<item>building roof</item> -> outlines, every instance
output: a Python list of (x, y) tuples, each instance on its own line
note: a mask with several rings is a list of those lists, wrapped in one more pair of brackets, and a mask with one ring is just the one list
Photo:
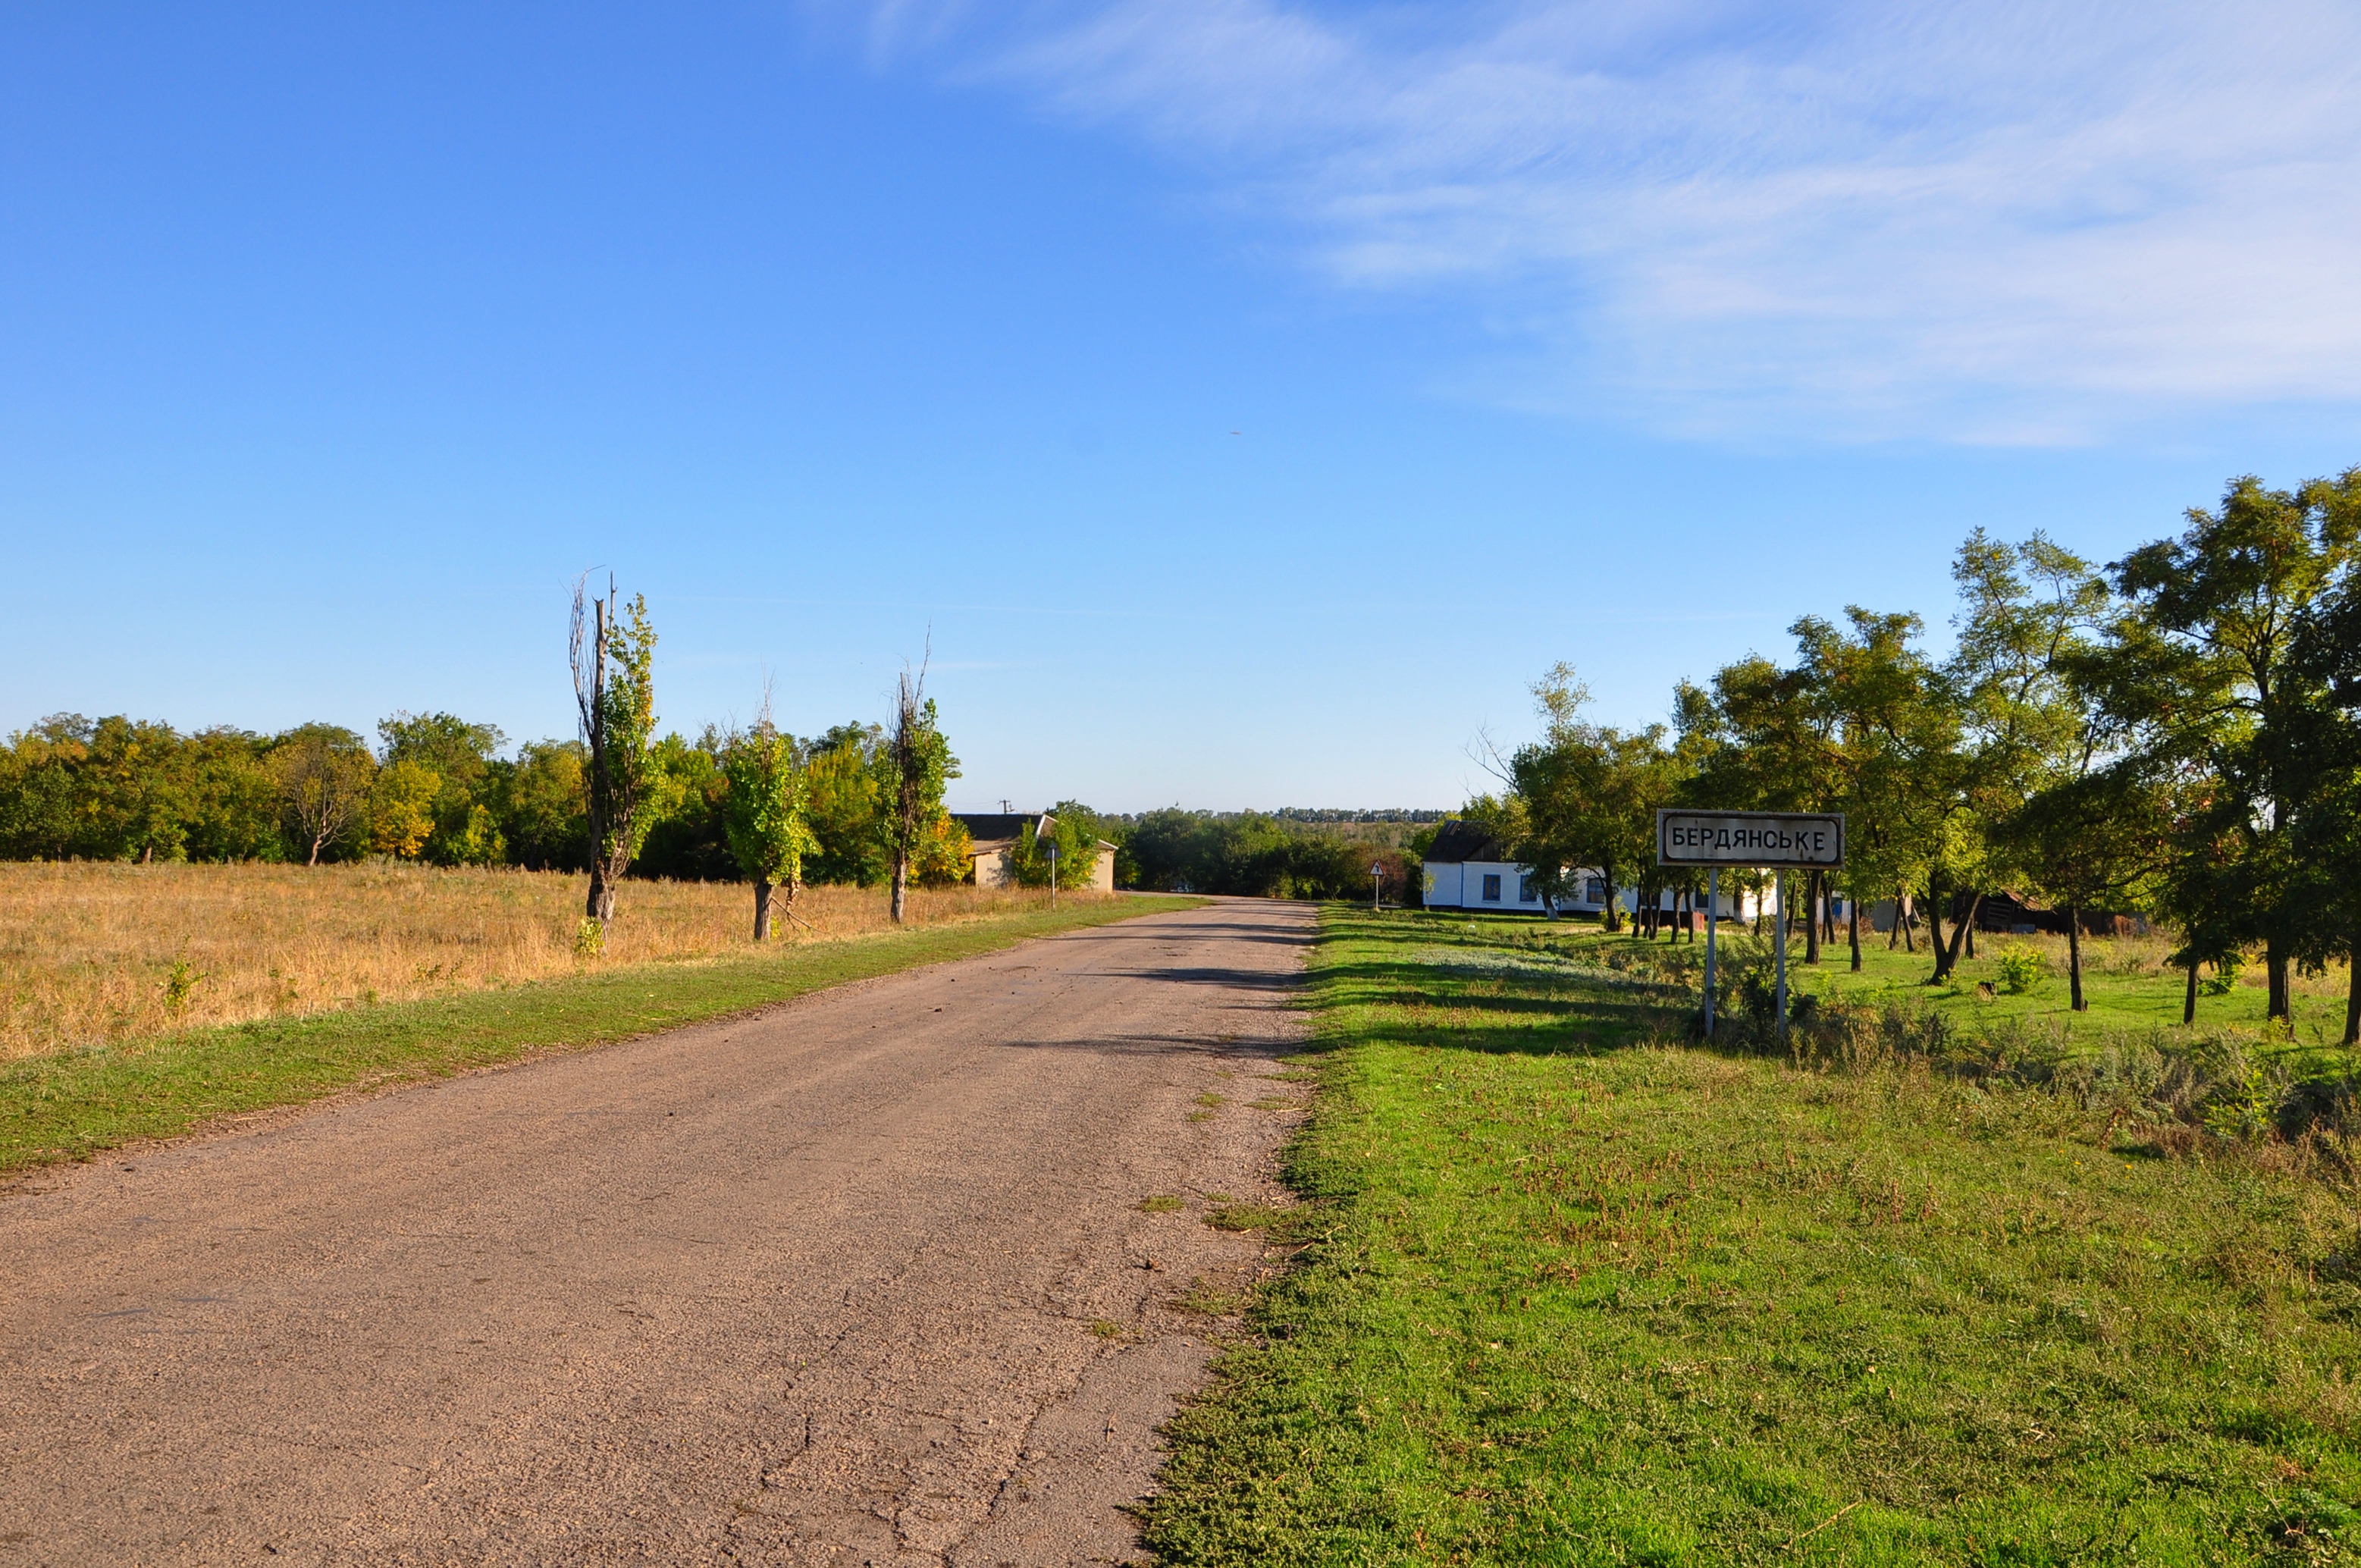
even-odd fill
[[(1037, 828), (1045, 814), (972, 814), (950, 813), (951, 819), (967, 829), (972, 839), (972, 850), (979, 852), (987, 849), (1007, 847), (1020, 838), (1022, 829), (1029, 826)], [(1096, 839), (1097, 848), (1104, 851), (1115, 852), (1120, 847), (1104, 839)]]
[(1457, 863), (1472, 861), (1507, 861), (1510, 858), (1489, 828), (1481, 824), (1465, 820), (1454, 820), (1444, 823), (1423, 859), (1434, 863)]
[(951, 813), (952, 819), (967, 829), (972, 839), (981, 842), (1016, 839), (1024, 827), (1038, 824), (1040, 814), (1031, 813), (1009, 814), (972, 814)]

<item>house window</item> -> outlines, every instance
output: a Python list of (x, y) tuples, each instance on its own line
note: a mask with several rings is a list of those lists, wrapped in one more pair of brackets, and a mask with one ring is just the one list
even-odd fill
[(1519, 895), (1521, 903), (1536, 904), (1540, 899), (1540, 894), (1532, 875), (1525, 873), (1519, 873)]
[(1485, 902), (1501, 902), (1502, 875), (1497, 873), (1484, 873), (1482, 880), (1481, 899)]
[(1586, 903), (1604, 905), (1608, 901), (1609, 895), (1604, 878), (1593, 877), (1586, 880), (1584, 899)]

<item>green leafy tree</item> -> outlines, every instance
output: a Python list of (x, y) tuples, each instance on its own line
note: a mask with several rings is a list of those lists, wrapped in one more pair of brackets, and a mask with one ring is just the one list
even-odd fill
[(225, 727), (197, 732), (186, 741), (186, 851), (192, 860), (217, 861), (273, 861), (285, 858), (285, 838), (280, 830), (278, 789), (267, 761), (267, 742), (253, 734)]
[(2263, 947), (2269, 1018), (2290, 1019), (2290, 968), (2312, 941), (2296, 847), (2305, 805), (2306, 766), (2301, 743), (2328, 696), (2321, 678), (2294, 657), (2302, 626), (2352, 567), (2361, 469), (2290, 491), (2269, 489), (2251, 475), (2231, 482), (2217, 510), (2192, 509), (2184, 533), (2136, 549), (2114, 568), (2116, 588), (2132, 603), (2110, 649), (2119, 675), (2108, 691), (2116, 719), (2139, 735), (2156, 770), (2195, 776), (2188, 794), (2194, 802), (2174, 860), (2172, 901), (2192, 935), (2191, 952), (2238, 943)]
[(1036, 822), (1023, 825), (1011, 852), (1011, 872), (1019, 885), (1041, 889), (1051, 885), (1053, 864), (1049, 850), (1055, 845), (1054, 884), (1063, 891), (1090, 886), (1101, 851), (1096, 817), (1077, 803), (1066, 802), (1042, 817), (1049, 830), (1048, 838), (1040, 838)]
[(400, 710), (379, 724), (380, 766), (387, 769), (408, 762), (434, 773), (438, 786), (427, 808), (432, 827), (415, 854), (441, 865), (486, 864), (503, 860), (505, 847), (490, 801), (498, 787), (497, 754), (506, 744), (506, 738), (496, 725), (468, 721), (445, 711), (420, 715)]
[(651, 750), (655, 722), (652, 674), (654, 635), (641, 595), (619, 609), (611, 582), (609, 598), (586, 604), (583, 583), (577, 581), (572, 616), (571, 655), (582, 740), (591, 870), (585, 913), (604, 926), (613, 918), (617, 889), (653, 821), (645, 806), (651, 782)]
[(444, 782), (433, 769), (419, 762), (403, 758), (379, 766), (372, 782), (368, 809), (368, 844), (373, 852), (403, 861), (419, 859), (436, 828), (435, 807)]
[(891, 865), (884, 802), (890, 798), (891, 763), (884, 755), (882, 733), (874, 726), (839, 725), (810, 743), (807, 769), (807, 818), (818, 847), (806, 872), (812, 881), (868, 887), (886, 881)]
[(2037, 532), (2019, 546), (1999, 543), (1979, 530), (1964, 545), (1956, 573), (1971, 590), (1962, 640), (1990, 674), (1986, 707), (1999, 716), (1987, 758), (2002, 788), (1987, 813), (1993, 861), (2063, 909), (2068, 927), (2070, 1007), (2084, 1012), (2081, 934), (2085, 911), (2124, 899), (2150, 879), (2164, 860), (2167, 806), (2161, 776), (2129, 743), (2129, 730), (2114, 718), (2104, 698), (2113, 674), (2103, 646), (2116, 607), (2103, 577), (2087, 562)]
[(793, 738), (779, 731), (772, 722), (768, 700), (752, 730), (730, 737), (722, 752), (727, 784), (724, 814), (729, 847), (743, 874), (752, 882), (754, 893), (754, 939), (761, 943), (771, 937), (773, 888), (785, 887), (790, 913), (806, 856), (818, 848), (805, 817), (805, 778), (797, 763)]
[(547, 740), (522, 744), (513, 764), (492, 766), (487, 786), (489, 808), (511, 861), (532, 870), (579, 871), (588, 869), (590, 845), (587, 811), (586, 751), (579, 740)]
[(1817, 808), (1842, 812), (1846, 817), (1847, 863), (1829, 884), (1848, 895), (1850, 968), (1861, 969), (1861, 912), (1863, 902), (1892, 896), (1895, 902), (1897, 934), (1905, 930), (1899, 915), (1909, 888), (1924, 872), (1914, 767), (1926, 751), (1939, 751), (1949, 732), (1947, 725), (1930, 724), (1933, 671), (1916, 643), (1923, 626), (1916, 614), (1875, 612), (1849, 606), (1845, 630), (1810, 619), (1797, 624), (1803, 671), (1823, 720), (1812, 765), (1824, 775)]
[(926, 829), (943, 814), (943, 795), (949, 780), (960, 776), (957, 762), (941, 730), (935, 704), (924, 696), (924, 663), (915, 674), (906, 667), (899, 679), (895, 729), (884, 753), (890, 765), (891, 788), (886, 823), (891, 858), (891, 916), (897, 925), (906, 919), (907, 889)]
[[(2307, 916), (2298, 926), (2299, 960), (2320, 964), (2341, 958), (2347, 967), (2347, 1001), (2343, 1044), (2361, 1046), (2361, 563), (2347, 560), (2332, 591), (2317, 599), (2299, 629), (2295, 662), (2300, 674), (2322, 696), (2301, 712), (2290, 749), (2305, 808), (2297, 819), (2294, 897)], [(2334, 536), (2350, 538), (2356, 489), (2350, 473), (2333, 485), (2314, 487)]]
[(648, 798), (644, 807), (651, 823), (635, 862), (635, 874), (688, 880), (729, 880), (740, 874), (728, 840), (725, 817), (727, 790), (725, 757), (730, 738), (709, 725), (695, 741), (670, 733), (651, 747)]
[(1511, 853), (1529, 869), (1543, 897), (1555, 902), (1573, 893), (1572, 879), (1591, 869), (1603, 878), (1610, 894), (1601, 920), (1606, 930), (1620, 930), (1620, 914), (1614, 894), (1653, 862), (1653, 810), (1670, 801), (1674, 773), (1663, 725), (1630, 731), (1588, 722), (1580, 714), (1589, 696), (1570, 665), (1562, 663), (1549, 670), (1532, 688), (1544, 725), (1543, 739), (1520, 748), (1499, 769), (1522, 808), (1526, 831), (1511, 842)]

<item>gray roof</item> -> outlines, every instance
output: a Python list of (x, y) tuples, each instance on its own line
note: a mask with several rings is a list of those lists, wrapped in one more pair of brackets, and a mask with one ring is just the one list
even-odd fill
[(1008, 814), (972, 814), (951, 813), (952, 819), (967, 829), (973, 839), (983, 841), (1015, 839), (1025, 826), (1038, 824), (1039, 813)]
[(1488, 828), (1481, 824), (1465, 820), (1453, 820), (1444, 824), (1423, 858), (1427, 861), (1441, 863), (1458, 863), (1471, 861), (1507, 861), (1511, 858)]

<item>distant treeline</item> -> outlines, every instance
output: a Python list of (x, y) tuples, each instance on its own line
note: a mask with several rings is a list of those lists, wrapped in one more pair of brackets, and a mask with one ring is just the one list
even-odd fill
[(1438, 808), (1400, 808), (1368, 809), (1283, 807), (1269, 815), (1281, 821), (1314, 824), (1436, 824), (1455, 814)]
[(1379, 846), (1334, 831), (1334, 825), (1396, 819), (1375, 814), (1342, 813), (1316, 824), (1275, 815), (1189, 811), (1177, 806), (1118, 818), (1102, 818), (1102, 837), (1121, 846), (1116, 871), (1124, 885), (1146, 889), (1291, 898), (1366, 898), (1371, 893), (1372, 865), (1380, 866), (1386, 897), (1397, 900), (1422, 885), (1413, 872), (1422, 844), (1415, 834), (1407, 847)]
[[(589, 861), (582, 746), (574, 740), (525, 742), (508, 759), (500, 729), (449, 715), (398, 712), (379, 724), (375, 747), (349, 729), (313, 723), (269, 736), (225, 727), (182, 734), (165, 723), (60, 714), (10, 737), (0, 751), (0, 858), (324, 862), (380, 857), (443, 865), (505, 865), (578, 872)], [(803, 863), (807, 880), (874, 886), (889, 875), (891, 769), (880, 727), (851, 723), (791, 743), (807, 781), (807, 820), (818, 847)], [(636, 876), (736, 880), (722, 818), (728, 738), (709, 727), (695, 740), (671, 734), (650, 748), (649, 833), (631, 867)], [(939, 884), (964, 875), (968, 836), (939, 812), (922, 834), (914, 869), (921, 881)]]
[[(589, 859), (582, 745), (574, 740), (525, 742), (511, 757), (501, 730), (447, 713), (395, 713), (378, 725), (375, 745), (344, 727), (313, 723), (271, 735), (223, 727), (185, 733), (160, 722), (60, 714), (10, 737), (0, 750), (0, 858), (62, 860), (341, 862), (377, 857), (440, 865), (511, 865), (538, 870), (584, 871)], [(1118, 847), (1116, 875), (1124, 887), (1301, 898), (1367, 896), (1372, 864), (1382, 864), (1388, 899), (1416, 894), (1415, 850), (1347, 836), (1374, 825), (1432, 825), (1441, 811), (1197, 812), (1174, 807), (1134, 816), (1102, 814), (1070, 800), (1052, 809)], [(807, 881), (875, 886), (890, 874), (890, 762), (879, 725), (850, 723), (790, 741), (806, 783), (806, 819), (819, 848), (802, 861)], [(631, 864), (633, 876), (734, 882), (741, 874), (724, 832), (728, 737), (709, 728), (694, 739), (671, 734), (650, 747), (652, 828)], [(965, 875), (968, 834), (945, 815), (924, 835), (916, 865), (920, 881), (939, 886)]]

